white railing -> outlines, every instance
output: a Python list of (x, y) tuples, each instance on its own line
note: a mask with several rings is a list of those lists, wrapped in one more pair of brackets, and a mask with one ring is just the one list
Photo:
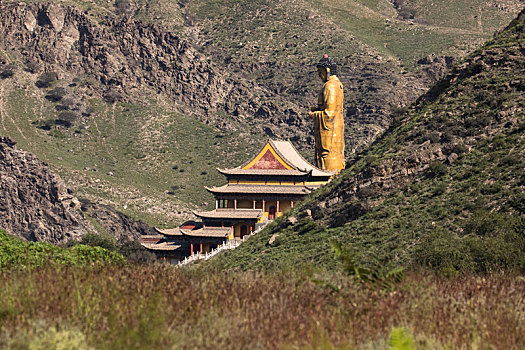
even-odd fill
[(252, 233), (248, 235), (244, 235), (242, 239), (236, 239), (225, 241), (220, 245), (209, 252), (203, 253), (197, 252), (192, 255), (185, 258), (184, 260), (180, 261), (178, 265), (186, 265), (198, 260), (207, 260), (226, 250), (234, 249), (253, 236), (260, 231), (261, 231), (264, 226), (262, 226)]

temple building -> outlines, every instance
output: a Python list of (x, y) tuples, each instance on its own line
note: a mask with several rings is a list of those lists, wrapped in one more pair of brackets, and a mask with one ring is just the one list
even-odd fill
[(330, 181), (335, 173), (316, 168), (303, 158), (290, 141), (269, 140), (254, 157), (238, 168), (216, 169), (227, 178), (227, 183), (220, 187), (205, 188), (215, 196), (215, 210), (193, 213), (202, 221), (189, 221), (177, 228), (164, 230), (158, 229), (159, 235), (142, 237), (142, 244), (162, 258), (174, 263), (197, 252), (205, 253), (228, 240), (241, 239), (289, 210), (299, 201), (318, 187)]

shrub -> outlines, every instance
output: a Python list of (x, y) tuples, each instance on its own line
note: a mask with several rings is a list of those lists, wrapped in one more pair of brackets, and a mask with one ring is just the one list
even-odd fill
[(55, 126), (55, 120), (51, 120), (38, 120), (31, 123), (37, 127), (37, 128), (48, 131), (52, 129), (51, 128)]
[(130, 0), (116, 0), (115, 2), (115, 6), (117, 15), (133, 16), (134, 12), (132, 4)]
[(69, 128), (76, 122), (79, 117), (80, 116), (76, 113), (71, 111), (64, 111), (59, 114), (59, 115), (57, 119), (55, 120), (55, 124), (58, 125), (65, 126), (63, 127)]
[(74, 246), (69, 249), (42, 242), (28, 242), (16, 237), (11, 236), (0, 229), (0, 268), (16, 268), (39, 267), (51, 264), (66, 265), (82, 265), (96, 263), (119, 263), (124, 262), (124, 257), (117, 253), (98, 247), (91, 247), (79, 244)]
[(436, 177), (440, 177), (448, 173), (448, 167), (441, 162), (437, 160), (430, 162), (428, 172), (429, 170), (429, 176), (434, 178)]
[(55, 72), (46, 72), (42, 74), (41, 74), (35, 84), (37, 87), (42, 88), (46, 88), (50, 87), (52, 83), (58, 80), (58, 74)]
[(42, 66), (37, 60), (31, 58), (24, 64), (26, 65), (26, 69), (25, 70), (33, 74), (38, 72), (41, 70)]
[(61, 87), (57, 87), (48, 92), (48, 93), (45, 97), (46, 99), (57, 102), (61, 100), (66, 94), (66, 90), (65, 89)]
[(119, 245), (118, 252), (126, 258), (128, 262), (132, 263), (143, 264), (151, 264), (156, 262), (156, 256), (141, 245), (139, 241), (135, 240), (130, 240), (124, 239), (119, 241)]
[(113, 237), (108, 234), (100, 234), (88, 233), (84, 235), (79, 243), (82, 244), (93, 247), (100, 247), (112, 251), (118, 251), (117, 243), (114, 237)]
[(120, 91), (116, 88), (110, 88), (104, 93), (103, 98), (105, 102), (112, 104), (122, 99), (122, 95)]
[(501, 149), (505, 148), (506, 144), (506, 136), (503, 134), (499, 134), (494, 137), (492, 144), (495, 150), (496, 149)]
[(457, 154), (460, 155), (465, 153), (468, 152), (468, 148), (463, 144), (459, 144), (455, 145), (452, 151), (452, 152)]
[(430, 267), (435, 270), (447, 274), (468, 273), (486, 273), (501, 270), (511, 270), (524, 271), (525, 265), (525, 222), (513, 216), (482, 211), (478, 211), (465, 225), (464, 236), (460, 237), (452, 232), (443, 230), (437, 230), (423, 238), (414, 253), (414, 262), (419, 265)]
[(3, 79), (9, 78), (13, 76), (16, 70), (16, 66), (12, 65), (6, 65), (1, 67), (0, 68), (0, 78)]

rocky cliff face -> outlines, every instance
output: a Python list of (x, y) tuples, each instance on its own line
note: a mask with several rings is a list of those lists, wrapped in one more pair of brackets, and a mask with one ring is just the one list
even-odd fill
[(151, 24), (124, 17), (107, 17), (100, 23), (95, 22), (91, 17), (75, 8), (54, 4), (39, 4), (9, 3), (3, 5), (0, 15), (0, 46), (22, 60), (47, 71), (59, 70), (66, 74), (80, 75), (85, 74), (96, 78), (97, 84), (91, 87), (101, 94), (116, 96), (120, 100), (133, 99), (143, 86), (151, 86), (159, 92), (166, 94), (176, 102), (180, 111), (193, 114), (206, 123), (225, 129), (239, 127), (219, 115), (228, 114), (243, 125), (254, 126), (262, 131), (264, 125), (267, 134), (284, 138), (294, 136), (306, 121), (302, 118), (298, 118), (299, 110), (297, 106), (280, 98), (277, 94), (260, 87), (255, 82), (240, 78), (234, 73), (221, 70), (184, 40)]
[(81, 203), (66, 186), (63, 180), (51, 172), (48, 166), (33, 155), (17, 148), (10, 138), (0, 137), (0, 227), (15, 235), (31, 241), (44, 241), (52, 243), (63, 243), (69, 240), (77, 240), (86, 233), (97, 231), (84, 216), (87, 215), (93, 219), (106, 231), (118, 239), (125, 237), (129, 239), (136, 239), (142, 234), (150, 234), (154, 232), (152, 228), (140, 221), (136, 221), (108, 206), (87, 202)]
[(62, 179), (52, 173), (46, 165), (30, 153), (18, 149), (13, 141), (7, 138), (0, 138), (0, 226), (10, 233), (32, 241), (45, 241), (53, 243), (58, 243), (73, 239), (78, 239), (92, 229), (80, 212), (80, 203), (67, 188)]

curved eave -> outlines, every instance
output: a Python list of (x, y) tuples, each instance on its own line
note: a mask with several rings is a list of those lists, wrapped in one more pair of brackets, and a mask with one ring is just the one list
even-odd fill
[(292, 169), (294, 170), (261, 169), (248, 169), (234, 168), (226, 169), (216, 168), (217, 171), (226, 177), (231, 176), (288, 176), (292, 177), (307, 176), (312, 176), (312, 170)]

